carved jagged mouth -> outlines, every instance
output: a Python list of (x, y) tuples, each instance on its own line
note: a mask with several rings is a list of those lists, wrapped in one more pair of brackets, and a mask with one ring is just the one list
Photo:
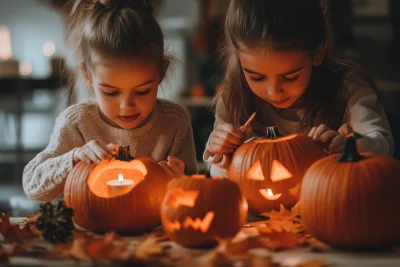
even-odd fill
[(260, 194), (266, 199), (271, 200), (276, 200), (280, 198), (282, 194), (273, 194), (271, 189), (263, 189), (259, 190)]
[(182, 229), (187, 229), (191, 227), (191, 228), (195, 230), (199, 230), (204, 233), (208, 231), (209, 227), (210, 227), (214, 217), (214, 212), (207, 212), (203, 219), (197, 218), (193, 219), (192, 217), (188, 217), (184, 219), (182, 223), (176, 220), (172, 221), (165, 219), (164, 224), (164, 228), (165, 227), (171, 232), (178, 231)]

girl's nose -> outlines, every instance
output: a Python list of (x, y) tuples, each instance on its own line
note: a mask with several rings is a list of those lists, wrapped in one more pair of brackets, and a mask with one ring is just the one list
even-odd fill
[(267, 86), (267, 93), (269, 97), (272, 97), (277, 95), (282, 94), (283, 90), (280, 87), (280, 83), (276, 80), (274, 81), (270, 81)]
[(130, 95), (126, 96), (122, 96), (122, 98), (120, 102), (120, 108), (122, 109), (131, 108), (129, 107), (134, 107), (135, 105), (135, 103), (133, 97)]

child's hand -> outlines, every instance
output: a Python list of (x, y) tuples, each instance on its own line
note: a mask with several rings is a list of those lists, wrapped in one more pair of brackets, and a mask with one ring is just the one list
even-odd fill
[(328, 148), (329, 153), (335, 153), (342, 152), (344, 149), (344, 145), (346, 141), (346, 137), (340, 134), (340, 133), (330, 129), (329, 127), (323, 124), (322, 124), (317, 127), (313, 127), (310, 131), (308, 135), (310, 137), (314, 140), (322, 143), (326, 145)]
[(208, 149), (211, 153), (215, 154), (224, 153), (231, 153), (239, 146), (244, 143), (244, 133), (238, 128), (228, 123), (221, 123), (211, 132), (210, 139)]
[(168, 162), (164, 161), (159, 162), (159, 165), (163, 167), (170, 177), (171, 178), (178, 178), (186, 174), (184, 172), (185, 165), (183, 161), (182, 161), (178, 158), (174, 156), (171, 155), (167, 157)]
[(101, 144), (98, 142), (94, 140), (92, 140), (81, 147), (75, 151), (73, 157), (74, 161), (74, 165), (75, 164), (80, 161), (84, 161), (88, 163), (99, 163), (101, 160), (106, 159), (110, 159), (114, 153), (115, 155), (116, 153), (116, 149), (118, 146), (112, 143), (111, 143), (107, 145)]

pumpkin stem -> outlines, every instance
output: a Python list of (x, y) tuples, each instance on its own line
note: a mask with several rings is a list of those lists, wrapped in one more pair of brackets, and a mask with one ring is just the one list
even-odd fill
[(270, 139), (275, 139), (281, 136), (278, 130), (277, 126), (269, 126), (268, 128), (267, 126), (266, 133), (266, 137)]
[(345, 147), (342, 156), (337, 159), (340, 162), (357, 162), (363, 159), (365, 159), (365, 157), (358, 153), (356, 142), (357, 138), (355, 132), (347, 137), (345, 144)]
[(118, 154), (114, 157), (118, 160), (126, 161), (130, 161), (134, 159), (130, 154), (130, 149), (129, 145), (125, 145), (127, 146), (120, 146), (119, 149)]

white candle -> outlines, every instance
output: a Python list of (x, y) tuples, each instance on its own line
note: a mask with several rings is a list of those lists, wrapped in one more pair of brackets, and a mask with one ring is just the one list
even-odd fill
[(126, 194), (127, 193), (134, 187), (134, 182), (135, 181), (131, 180), (124, 179), (122, 174), (119, 174), (118, 179), (111, 180), (107, 182), (108, 188), (109, 197), (114, 197)]
[(108, 181), (107, 184), (107, 185), (112, 186), (118, 186), (116, 187), (124, 186), (133, 185), (135, 181), (131, 180), (124, 179), (122, 174), (119, 174), (118, 179)]

